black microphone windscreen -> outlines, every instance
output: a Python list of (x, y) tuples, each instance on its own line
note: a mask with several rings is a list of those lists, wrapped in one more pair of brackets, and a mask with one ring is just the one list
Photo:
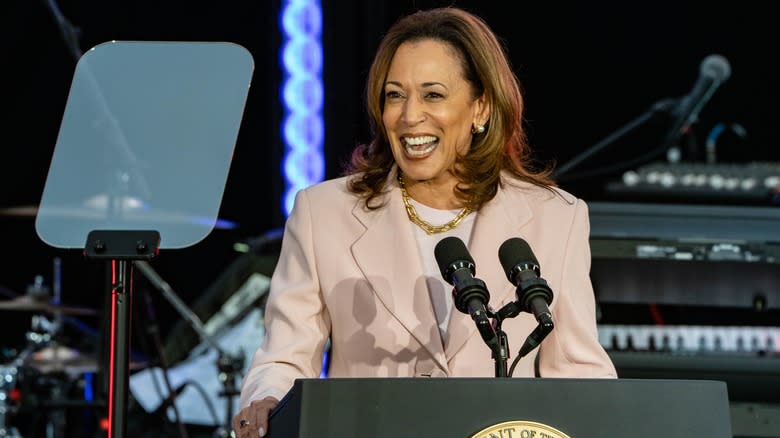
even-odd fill
[(535, 265), (539, 264), (529, 245), (524, 239), (515, 237), (507, 240), (500, 246), (498, 253), (500, 262), (509, 280), (514, 281), (511, 277), (513, 269), (519, 264), (524, 263), (529, 263)]
[(452, 264), (459, 261), (470, 262), (468, 263), (475, 264), (462, 240), (454, 236), (450, 236), (443, 239), (438, 242), (434, 250), (434, 254), (442, 276), (446, 281), (450, 282), (447, 272)]

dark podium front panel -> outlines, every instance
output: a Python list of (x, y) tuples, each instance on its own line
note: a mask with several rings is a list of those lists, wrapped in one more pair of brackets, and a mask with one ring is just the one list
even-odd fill
[[(695, 437), (732, 437), (727, 390), (725, 382), (699, 380), (497, 378), (330, 378), (326, 379), (300, 379), (270, 416), (269, 433), (272, 438), (303, 437), (370, 437), (374, 438), (425, 437), (467, 438), (500, 423), (521, 421), (542, 424), (573, 438), (638, 437), (690, 438)], [(485, 438), (544, 438), (544, 434), (516, 428), (484, 435)]]

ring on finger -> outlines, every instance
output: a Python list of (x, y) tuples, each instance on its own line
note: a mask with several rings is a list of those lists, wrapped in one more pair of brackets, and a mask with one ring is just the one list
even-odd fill
[(239, 424), (241, 428), (245, 427), (251, 424), (251, 422), (245, 419), (241, 419), (239, 423)]

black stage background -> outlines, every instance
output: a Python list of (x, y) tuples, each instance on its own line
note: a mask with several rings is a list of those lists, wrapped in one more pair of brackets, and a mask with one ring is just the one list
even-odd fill
[[(689, 91), (697, 77), (701, 60), (711, 53), (723, 54), (731, 63), (732, 75), (704, 109), (696, 132), (700, 141), (716, 123), (741, 124), (747, 132), (747, 139), (726, 138), (719, 153), (722, 161), (780, 161), (780, 84), (780, 34), (777, 30), (778, 4), (771, 1), (738, 2), (716, 7), (706, 2), (574, 2), (570, 4), (530, 2), (443, 1), (323, 1), (323, 28), (327, 178), (337, 176), (353, 145), (367, 138), (362, 92), (366, 70), (381, 34), (400, 14), (435, 5), (455, 4), (481, 14), (504, 39), (525, 89), (528, 133), (540, 159), (564, 163), (627, 123), (661, 99), (681, 96)], [(280, 199), (284, 183), (279, 164), (284, 148), (278, 131), (282, 113), (278, 90), (282, 75), (278, 60), (282, 35), (277, 23), (281, 1), (172, 2), (72, 1), (55, 2), (78, 29), (81, 50), (109, 40), (231, 41), (245, 46), (253, 55), (256, 68), (219, 216), (240, 224), (236, 230), (216, 229), (203, 241), (188, 249), (163, 251), (152, 265), (188, 305), (194, 303), (238, 257), (231, 245), (284, 225)], [(45, 1), (15, 0), (3, 3), (3, 103), (0, 172), (0, 209), (36, 205), (40, 200), (75, 64)], [(49, 248), (36, 237), (33, 216), (0, 215), (4, 261), (0, 267), (0, 285), (4, 294), (23, 293), (37, 274), (51, 284), (54, 258), (61, 258), (63, 303), (100, 309), (106, 296), (103, 265), (84, 259), (79, 252)], [(640, 155), (656, 146), (665, 130), (663, 124), (649, 124), (584, 163), (582, 169)], [(24, 342), (24, 333), (30, 326), (30, 312), (0, 310), (4, 323), (0, 343), (8, 356)], [(588, 200), (604, 199), (603, 186), (614, 174), (593, 179), (564, 182), (563, 187)], [(164, 334), (182, 320), (160, 295), (153, 296)], [(100, 318), (85, 317), (83, 323), (98, 331)], [(73, 336), (93, 345), (96, 339), (81, 335), (83, 328)], [(137, 287), (150, 288), (140, 278)]]

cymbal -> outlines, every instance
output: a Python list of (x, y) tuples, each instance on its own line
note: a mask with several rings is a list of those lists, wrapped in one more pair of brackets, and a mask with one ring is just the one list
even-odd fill
[[(146, 209), (133, 205), (125, 208), (117, 219), (133, 222), (139, 222), (198, 224), (203, 225), (212, 224), (210, 218), (198, 217), (187, 214), (162, 210)], [(89, 204), (83, 206), (61, 207), (50, 207), (45, 211), (51, 216), (64, 219), (103, 220), (108, 220), (107, 206)], [(39, 210), (38, 205), (23, 205), (14, 207), (0, 208), (0, 216), (17, 217), (37, 217)], [(213, 223), (215, 229), (234, 229), (239, 226), (236, 222), (221, 218), (214, 218)]]
[(34, 299), (28, 295), (21, 295), (10, 300), (0, 301), (0, 310), (25, 311), (38, 311), (50, 313), (59, 313), (71, 315), (84, 315), (93, 316), (98, 314), (97, 310), (89, 308), (60, 305), (53, 303), (50, 301)]
[(34, 368), (43, 373), (60, 372), (65, 372), (71, 374), (80, 374), (90, 372), (97, 372), (99, 367), (97, 359), (93, 357), (82, 354), (78, 351), (62, 345), (54, 345), (45, 347), (33, 353), (28, 359), (26, 363), (30, 367)]
[(11, 207), (0, 209), (0, 215), (5, 216), (30, 217), (34, 217), (37, 215), (38, 207), (30, 205), (28, 206), (23, 206)]
[[(25, 362), (26, 365), (37, 370), (42, 373), (64, 372), (68, 374), (80, 374), (99, 371), (100, 367), (99, 361), (92, 355), (83, 354), (77, 350), (58, 344), (54, 344), (45, 347), (31, 354)], [(144, 362), (130, 361), (128, 364), (128, 370), (133, 371), (140, 370), (148, 365)]]

